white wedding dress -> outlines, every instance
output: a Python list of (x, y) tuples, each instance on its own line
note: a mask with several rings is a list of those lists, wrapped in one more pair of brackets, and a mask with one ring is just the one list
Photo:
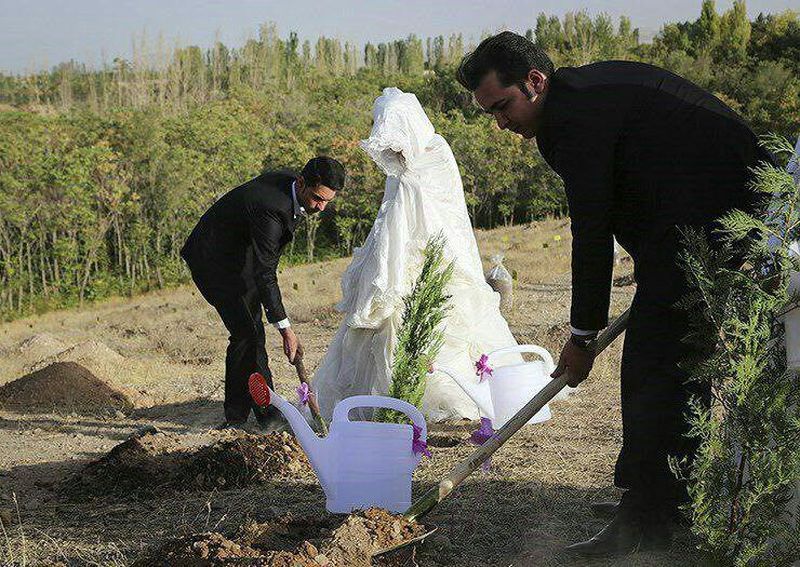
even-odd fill
[[(451, 296), (451, 307), (444, 325), (445, 343), (435, 361), (475, 380), (475, 362), (482, 354), (517, 344), (499, 310), (499, 297), (485, 281), (478, 249), (467, 210), (459, 170), (449, 145), (434, 129), (415, 95), (388, 87), (375, 102), (371, 135), (359, 144), (387, 175), (384, 197), (374, 224), (363, 246), (357, 248), (341, 282), (343, 297), (337, 308), (345, 317), (314, 377), (312, 387), (317, 393), (322, 415), (329, 420), (336, 403), (349, 396), (363, 394), (387, 395), (391, 381), (391, 363), (397, 332), (402, 320), (403, 297), (410, 292), (422, 265), (422, 252), (429, 238), (442, 231), (446, 237), (445, 258), (454, 262), (453, 276), (447, 291)], [(428, 420), (437, 421), (458, 418), (478, 419), (478, 408), (451, 378), (440, 373), (428, 376), (422, 410)], [(503, 364), (522, 363), (521, 355), (513, 354), (500, 359)], [(353, 410), (354, 417), (366, 420), (371, 412)]]

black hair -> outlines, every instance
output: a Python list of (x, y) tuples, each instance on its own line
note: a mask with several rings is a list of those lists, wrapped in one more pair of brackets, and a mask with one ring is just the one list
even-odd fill
[(475, 50), (465, 56), (459, 66), (456, 77), (460, 84), (471, 91), (476, 90), (484, 76), (494, 70), (501, 84), (506, 87), (516, 83), (525, 92), (524, 84), (531, 69), (535, 69), (550, 77), (554, 71), (554, 65), (544, 50), (523, 36), (509, 31), (504, 31), (482, 41)]
[(345, 184), (345, 168), (340, 162), (333, 158), (325, 156), (318, 156), (308, 161), (301, 173), (307, 187), (314, 187), (320, 185), (324, 185), (335, 191), (342, 189)]

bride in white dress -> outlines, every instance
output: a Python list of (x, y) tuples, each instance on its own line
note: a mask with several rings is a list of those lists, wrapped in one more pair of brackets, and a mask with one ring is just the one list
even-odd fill
[[(485, 281), (478, 249), (467, 210), (459, 170), (449, 145), (434, 129), (415, 95), (388, 87), (375, 102), (371, 135), (360, 144), (387, 176), (383, 200), (374, 224), (362, 247), (357, 248), (341, 282), (343, 299), (336, 307), (345, 317), (315, 376), (312, 387), (317, 393), (322, 415), (329, 420), (336, 403), (349, 396), (363, 394), (386, 395), (390, 387), (392, 355), (403, 312), (402, 298), (410, 292), (422, 265), (422, 252), (429, 238), (442, 231), (446, 237), (445, 258), (454, 262), (453, 276), (447, 291), (451, 296), (449, 313), (444, 326), (445, 342), (435, 362), (475, 379), (475, 362), (482, 354), (517, 344), (499, 310), (499, 297)], [(435, 421), (458, 418), (478, 419), (478, 408), (452, 379), (440, 373), (428, 376), (422, 410), (428, 420)], [(499, 361), (505, 364), (523, 362), (519, 354), (511, 354)], [(360, 419), (369, 418), (368, 412), (361, 412)]]

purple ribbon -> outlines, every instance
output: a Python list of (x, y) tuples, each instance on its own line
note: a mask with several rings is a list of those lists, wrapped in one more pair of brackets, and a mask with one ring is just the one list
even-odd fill
[(301, 383), (296, 389), (298, 396), (300, 405), (307, 405), (309, 401), (310, 395), (310, 391), (309, 387), (307, 383)]
[[(491, 438), (495, 436), (495, 432), (492, 426), (492, 420), (481, 416), (480, 422), (481, 424), (479, 429), (473, 432), (470, 436), (471, 443), (478, 445), (482, 445)], [(487, 473), (491, 467), (491, 457), (482, 463), (482, 470)]]
[(482, 382), (493, 375), (493, 369), (489, 366), (488, 361), (488, 356), (484, 353), (475, 364), (476, 368), (476, 375), (479, 376), (479, 381)]
[(420, 439), (422, 430), (421, 428), (415, 425), (412, 425), (413, 433), (412, 450), (414, 454), (421, 454), (431, 459), (431, 454), (427, 446), (427, 442)]

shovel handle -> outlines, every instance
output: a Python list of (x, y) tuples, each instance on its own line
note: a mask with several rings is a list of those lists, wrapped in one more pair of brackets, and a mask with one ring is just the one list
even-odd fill
[[(320, 431), (323, 435), (327, 435), (328, 431), (327, 425), (321, 415), (315, 392), (311, 392), (308, 401), (309, 408), (313, 417), (320, 429)], [(307, 373), (304, 364), (302, 347), (299, 347), (292, 364), (295, 366), (299, 379), (301, 383), (308, 383)]]
[[(465, 459), (457, 464), (439, 483), (424, 494), (406, 511), (405, 516), (413, 521), (426, 514), (445, 498), (525, 424), (567, 385), (567, 373), (560, 376), (551, 380), (542, 390), (524, 406), (502, 427), (490, 438)], [(625, 329), (630, 313), (627, 309), (598, 337), (596, 354), (603, 352)]]

